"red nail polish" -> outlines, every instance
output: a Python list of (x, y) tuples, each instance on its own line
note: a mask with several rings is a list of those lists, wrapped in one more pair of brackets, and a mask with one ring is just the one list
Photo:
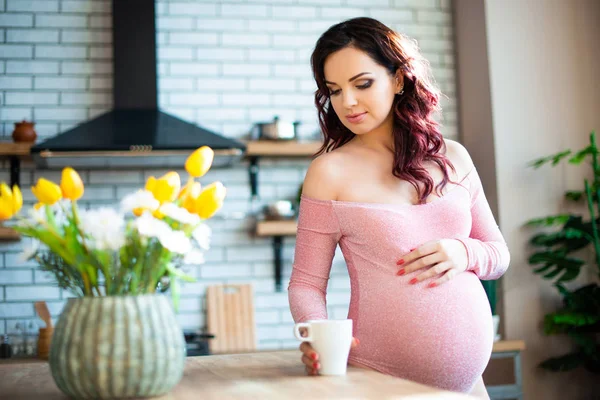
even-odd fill
[(427, 286), (430, 288), (436, 287), (437, 285), (437, 283), (433, 282), (432, 282)]
[(399, 270), (397, 274), (399, 276), (401, 276), (405, 274), (406, 272), (404, 268), (403, 268)]
[(405, 261), (402, 259), (398, 261), (397, 264), (397, 265), (401, 265), (404, 264)]
[(411, 279), (409, 283), (412, 284), (414, 284), (418, 282), (417, 278), (412, 278), (414, 279)]
[(312, 353), (311, 355), (311, 359), (316, 361), (318, 357), (316, 353)]
[(319, 368), (319, 364), (316, 362), (314, 363), (313, 364), (313, 369), (317, 370)]

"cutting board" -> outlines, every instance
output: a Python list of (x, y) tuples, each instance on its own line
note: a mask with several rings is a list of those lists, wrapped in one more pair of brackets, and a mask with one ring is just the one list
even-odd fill
[(216, 337), (210, 341), (210, 350), (212, 354), (251, 352), (256, 350), (256, 333), (252, 286), (248, 283), (238, 285), (217, 285), (209, 286), (206, 293), (207, 331)]

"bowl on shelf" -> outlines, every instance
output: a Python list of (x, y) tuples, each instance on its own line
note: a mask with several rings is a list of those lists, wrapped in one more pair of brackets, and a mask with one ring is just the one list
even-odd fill
[(287, 220), (295, 218), (296, 212), (291, 201), (285, 200), (280, 200), (266, 205), (263, 210), (264, 216), (266, 220)]

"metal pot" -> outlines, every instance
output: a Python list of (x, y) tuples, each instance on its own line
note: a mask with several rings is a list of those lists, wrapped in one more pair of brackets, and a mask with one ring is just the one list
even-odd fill
[(280, 220), (293, 219), (296, 215), (292, 202), (285, 200), (280, 200), (269, 204), (264, 207), (264, 213), (265, 219), (270, 220)]
[(295, 140), (298, 136), (298, 128), (300, 121), (290, 122), (281, 121), (278, 116), (275, 116), (273, 122), (263, 123), (256, 123), (251, 132), (251, 138), (254, 140)]

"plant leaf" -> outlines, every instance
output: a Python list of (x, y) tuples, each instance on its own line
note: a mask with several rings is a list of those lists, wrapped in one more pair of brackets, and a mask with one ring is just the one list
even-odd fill
[(569, 163), (574, 164), (580, 164), (588, 155), (592, 155), (596, 152), (594, 146), (591, 145), (583, 149), (578, 152), (568, 160)]
[(584, 364), (585, 360), (585, 355), (578, 353), (571, 353), (561, 356), (548, 359), (539, 364), (540, 367), (554, 372), (567, 371), (575, 369)]
[(557, 165), (561, 160), (571, 154), (571, 150), (566, 150), (555, 154), (540, 158), (531, 162), (529, 165), (530, 166), (537, 169), (547, 163), (551, 162), (553, 166)]
[(565, 194), (565, 198), (569, 200), (575, 201), (579, 201), (583, 196), (583, 192), (581, 191), (567, 191)]
[(534, 219), (530, 220), (526, 222), (525, 226), (548, 226), (563, 225), (568, 221), (571, 216), (568, 214), (562, 214), (560, 215), (552, 216)]

